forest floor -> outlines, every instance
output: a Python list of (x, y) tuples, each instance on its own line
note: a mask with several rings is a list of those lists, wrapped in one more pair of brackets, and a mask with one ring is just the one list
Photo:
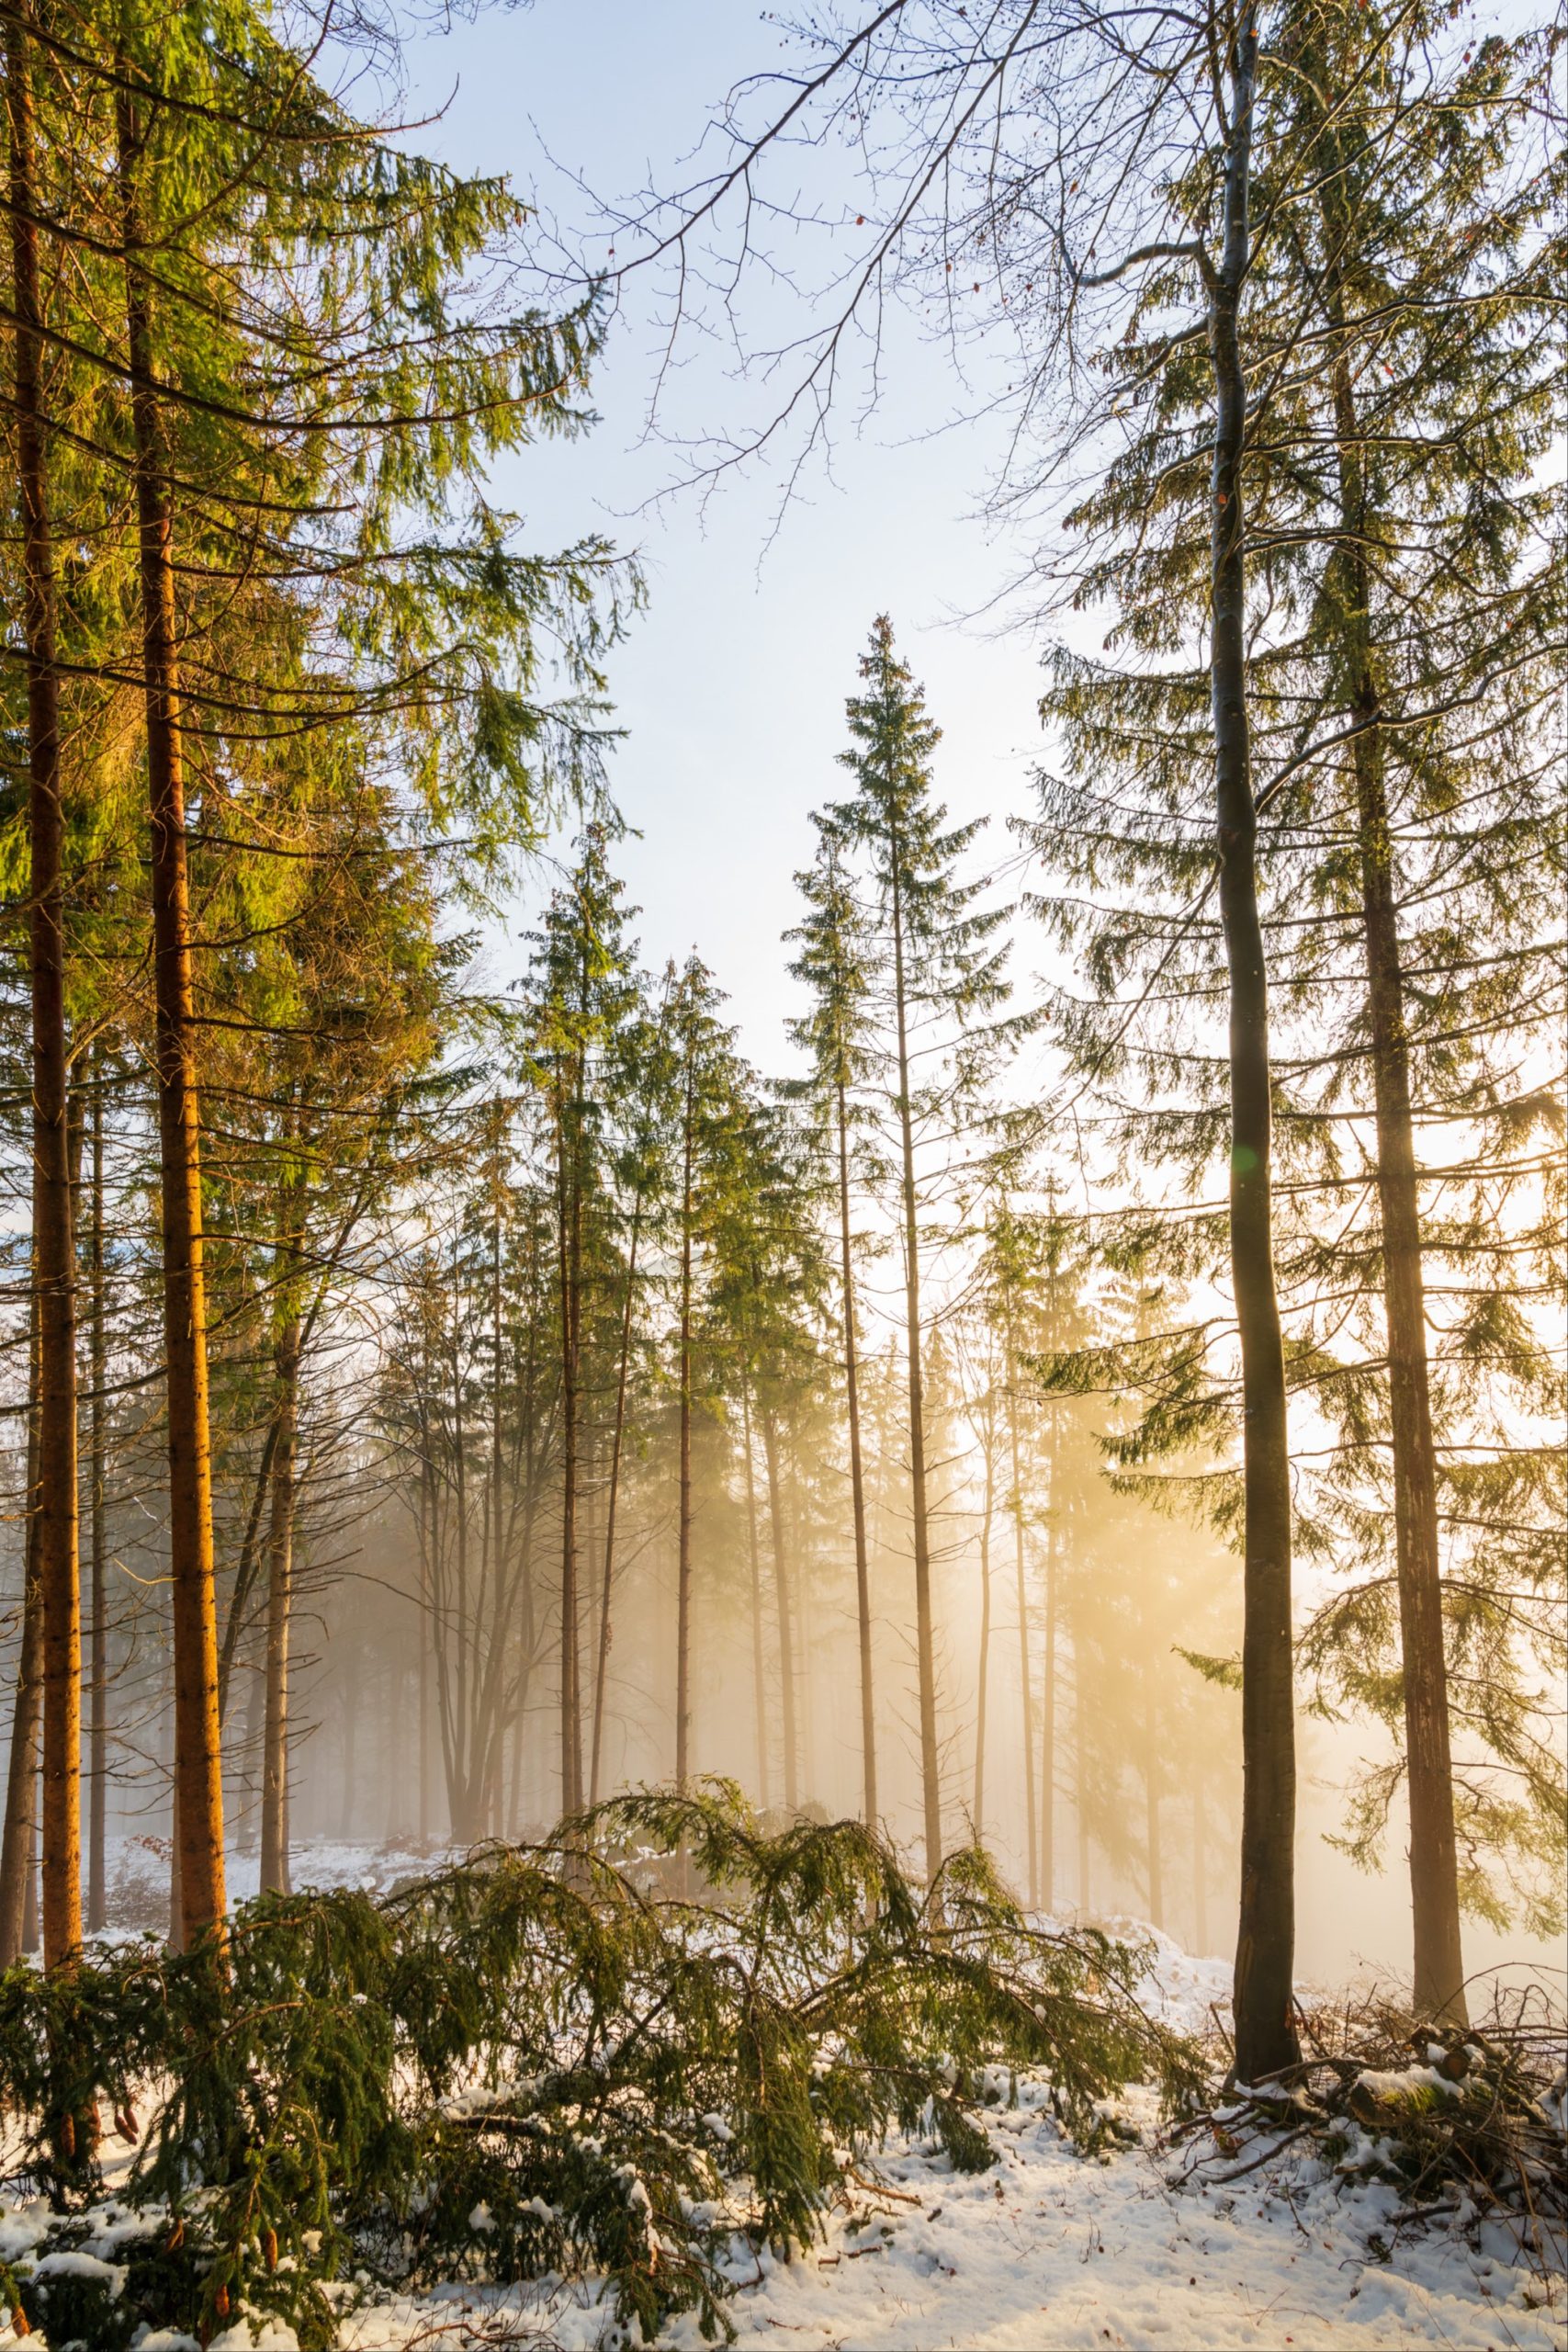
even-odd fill
[[(1329, 2173), (1316, 2157), (1291, 2151), (1227, 2180), (1212, 2154), (1194, 2178), (1181, 2150), (1162, 2143), (1155, 2095), (1136, 2088), (1106, 2107), (1135, 2137), (1102, 2158), (1081, 2158), (1055, 2123), (1045, 2085), (1022, 2078), (1013, 2105), (998, 2103), (985, 2118), (999, 2159), (988, 2173), (963, 2177), (922, 2142), (892, 2139), (863, 2173), (852, 2200), (826, 2215), (820, 2243), (786, 2262), (738, 2246), (728, 2312), (740, 2346), (828, 2352), (1066, 2352), (1066, 2347), (1203, 2348), (1444, 2346), (1444, 2352), (1565, 2352), (1568, 2304), (1562, 2279), (1545, 2280), (1497, 2231), (1476, 2241), (1453, 2226), (1399, 2226), (1393, 2189)], [(545, 2281), (506, 2290), (456, 2284), (418, 2298), (371, 2301), (342, 2312), (344, 2352), (449, 2352), (489, 2345), (587, 2352), (604, 2339), (608, 2315), (584, 2284)], [(1229, 1963), (1193, 1958), (1157, 1937), (1145, 2004), (1183, 2031), (1210, 2033), (1228, 2006)], [(415, 1855), (322, 1845), (299, 1875), (385, 1888), (422, 1865)], [(673, 2352), (697, 2352), (695, 2321), (676, 2319), (660, 2340)], [(263, 2336), (264, 2352), (287, 2352), (293, 2337), (279, 2329)], [(230, 2330), (210, 2352), (241, 2352), (242, 2331)], [(1149, 1933), (1133, 1921), (1104, 1921), (1112, 1931)]]

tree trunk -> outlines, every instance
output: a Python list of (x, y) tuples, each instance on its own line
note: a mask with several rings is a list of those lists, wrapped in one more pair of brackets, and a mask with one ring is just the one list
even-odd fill
[(581, 1811), (582, 1797), (579, 1693), (577, 1558), (578, 1398), (581, 1253), (580, 1176), (575, 1125), (570, 1137), (563, 1102), (558, 1121), (559, 1170), (558, 1211), (562, 1344), (562, 1538), (560, 1621), (560, 1744), (561, 1806), (565, 1815)]
[(105, 1391), (107, 1377), (105, 1275), (103, 1069), (101, 1050), (94, 1046), (91, 1120), (91, 1185), (89, 1219), (90, 1353), (91, 1394), (89, 1403), (91, 1647), (90, 1651), (88, 1930), (96, 1933), (107, 1927), (107, 1664), (105, 1498)]
[(908, 1036), (899, 843), (896, 832), (891, 845), (892, 897), (905, 1277), (912, 1521), (915, 1570), (919, 1729), (925, 1853), (928, 1883), (934, 1882), (942, 1860), (942, 1808), (936, 1711), (935, 1664), (923, 1417), (919, 1240)]
[(162, 462), (148, 295), (135, 186), (140, 141), (123, 80), (116, 107), (126, 267), (126, 317), (135, 451), (150, 797), (155, 1000), (155, 1064), (159, 1113), (170, 1496), (170, 1561), (175, 1659), (176, 1815), (181, 1853), (180, 1900), (186, 1937), (220, 1929), (226, 1908), (210, 1482), (210, 1449), (198, 1117), (196, 1084), (192, 965), (171, 517)]
[(27, 1915), (32, 1875), (42, 1696), (43, 1602), (36, 1538), (35, 1496), (38, 1476), (37, 1354), (38, 1290), (35, 1283), (30, 1305), (29, 1399), (27, 1430), (27, 1476), (23, 1542), (24, 1591), (17, 1678), (12, 1718), (4, 1834), (0, 1848), (0, 1968), (8, 1967), (33, 1943), (28, 1940)]
[[(1022, 1730), (1026, 1817), (1027, 1876), (1030, 1907), (1038, 1908), (1041, 1903), (1040, 1826), (1037, 1819), (1032, 1679), (1032, 1676), (1023, 1506), (1021, 1472), (1015, 1354), (1010, 1338), (1008, 1408), (1010, 1479), (1010, 1509), (1013, 1523), (1016, 1603), (1019, 1623), (1021, 1711)], [(1044, 1838), (1048, 1851), (1050, 1832), (1048, 1816)], [(1049, 1690), (1046, 1694), (1046, 1721), (1049, 1725)]]
[(1157, 1928), (1164, 1928), (1164, 1910), (1157, 1720), (1153, 1673), (1145, 1670), (1144, 1698), (1145, 1719), (1144, 1764), (1145, 1807), (1146, 1889), (1149, 1922)]
[(879, 1819), (875, 1744), (871, 1605), (865, 1502), (860, 1421), (855, 1303), (852, 1264), (846, 1089), (841, 1080), (837, 1088), (841, 1273), (845, 1352), (845, 1374), (855, 1555), (862, 1722), (863, 1819), (873, 1828)]
[(1206, 1829), (1204, 1798), (1204, 1780), (1200, 1751), (1195, 1751), (1192, 1789), (1193, 1813), (1193, 1847), (1194, 1955), (1206, 1957), (1208, 1944)]
[(1084, 1657), (1081, 1634), (1075, 1639), (1075, 1689), (1074, 1699), (1076, 1832), (1077, 1851), (1077, 1906), (1080, 1917), (1088, 1917), (1090, 1907), (1090, 1833), (1089, 1769)]
[(261, 1872), (261, 1891), (287, 1891), (290, 1873), (287, 1840), (287, 1799), (288, 1767), (288, 1672), (295, 1503), (300, 1320), (290, 1277), (275, 1345), (276, 1417), (276, 1436), (273, 1452), (266, 1633)]
[(55, 668), (55, 582), (48, 495), (42, 371), (42, 303), (39, 280), (28, 17), (26, 10), (7, 22), (6, 73), (15, 331), (16, 447), (21, 524), (28, 722), (34, 1280), (39, 1295), (37, 1558), (42, 1601), (43, 1950), (46, 1965), (58, 1964), (79, 1949), (82, 1935), (80, 1823), (81, 1674), (75, 1338), (75, 1276), (67, 1096), (64, 913), (58, 688)]
[(678, 1790), (684, 1793), (689, 1772), (692, 1536), (692, 1307), (694, 1121), (694, 1074), (692, 1042), (688, 1039), (683, 1128), (682, 1230), (680, 1291), (677, 1613), (677, 1679), (675, 1735), (675, 1778)]
[(603, 1734), (612, 1631), (611, 1605), (614, 1572), (615, 1527), (626, 1418), (638, 1250), (643, 1207), (641, 1193), (636, 1198), (628, 1250), (626, 1299), (624, 1305), (606, 1504), (606, 1517), (599, 1632), (595, 1667), (590, 1781), (590, 1804), (596, 1806), (600, 1798)]
[(784, 1795), (786, 1811), (793, 1819), (799, 1809), (798, 1741), (793, 1618), (785, 1548), (776, 1426), (772, 1410), (764, 1407), (761, 1419), (777, 1609), (784, 1729)]
[(751, 1598), (753, 1692), (759, 1808), (765, 1814), (770, 1808), (768, 1737), (761, 1579), (757, 1501), (750, 1400), (750, 1378), (742, 1382), (743, 1444), (745, 1461)]
[(1242, 1888), (1235, 1981), (1235, 2069), (1247, 2083), (1295, 2061), (1300, 2052), (1292, 2019), (1294, 1921), (1293, 1846), (1295, 1812), (1290, 1472), (1283, 1352), (1272, 1256), (1269, 1068), (1266, 967), (1257, 891), (1257, 820), (1250, 769), (1243, 491), (1247, 390), (1239, 347), (1238, 313), (1250, 256), (1250, 153), (1258, 39), (1255, 8), (1247, 6), (1230, 62), (1232, 107), (1225, 162), (1224, 256), (1210, 286), (1210, 335), (1216, 394), (1212, 526), (1212, 685), (1221, 907), (1229, 980), (1231, 1102), (1230, 1247), (1242, 1368), (1245, 1556)]
[(979, 1546), (981, 1614), (978, 1642), (977, 1691), (974, 1792), (974, 1833), (978, 1842), (985, 1843), (985, 1772), (991, 1618), (990, 1543), (994, 1508), (994, 1460), (993, 1433), (988, 1430), (985, 1445), (985, 1473), (984, 1501)]
[[(1335, 357), (1332, 378), (1337, 445), (1341, 539), (1334, 562), (1339, 592), (1337, 613), (1357, 731), (1352, 740), (1376, 1125), (1409, 1813), (1415, 2005), (1421, 2015), (1463, 2021), (1466, 2015), (1453, 1796), (1437, 1490), (1407, 1028), (1379, 688), (1372, 650), (1366, 485), (1350, 363), (1343, 349)], [(1341, 254), (1350, 231), (1343, 188), (1337, 174), (1320, 194), (1327, 260), (1325, 274), (1330, 316), (1337, 327), (1344, 324)]]

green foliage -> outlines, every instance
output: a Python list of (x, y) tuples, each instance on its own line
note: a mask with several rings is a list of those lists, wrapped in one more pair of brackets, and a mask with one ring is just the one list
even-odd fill
[[(1136, 1955), (1099, 1937), (1032, 1930), (978, 1850), (955, 1856), (923, 1896), (874, 1835), (852, 1821), (764, 1834), (737, 1791), (716, 1782), (698, 1794), (620, 1797), (538, 1847), (494, 1848), (378, 1901), (348, 1890), (262, 1898), (236, 1917), (225, 1951), (96, 1948), (76, 1968), (44, 1978), (20, 1966), (0, 1980), (0, 2098), (26, 2124), (28, 2169), (58, 2210), (17, 2294), (59, 2335), (118, 2352), (143, 2321), (201, 2330), (246, 2312), (285, 2316), (307, 2345), (330, 2343), (346, 2277), (413, 2290), (436, 2279), (592, 2276), (622, 2329), (650, 2338), (673, 2312), (694, 2312), (705, 2336), (727, 2332), (725, 2257), (736, 2235), (785, 2253), (810, 2241), (843, 2173), (894, 2129), (927, 2134), (961, 2171), (995, 2160), (973, 2109), (988, 2066), (1045, 2070), (1062, 2119), (1091, 2139), (1098, 2102), (1134, 2077), (1157, 2076), (1173, 2101), (1197, 2080), (1190, 2050), (1142, 2015), (1132, 1994)], [(140, 2144), (109, 2200), (102, 2144), (64, 2152), (62, 2117), (89, 2114), (95, 2104)], [(662, 1897), (665, 1860), (682, 1851), (706, 1894), (701, 1903)], [(54, 2268), (49, 2252), (87, 2257)]]

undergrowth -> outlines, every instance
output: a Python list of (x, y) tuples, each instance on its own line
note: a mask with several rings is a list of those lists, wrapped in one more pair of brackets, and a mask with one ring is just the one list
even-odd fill
[(1473, 2237), (1495, 2230), (1521, 2260), (1547, 2278), (1560, 2278), (1568, 2248), (1568, 2073), (1564, 2072), (1563, 2019), (1539, 1985), (1495, 1993), (1476, 2023), (1432, 2026), (1379, 1994), (1301, 2014), (1303, 2060), (1258, 2084), (1241, 2087), (1220, 2108), (1189, 2113), (1170, 2133), (1186, 2158), (1179, 2179), (1216, 2187), (1306, 2160), (1349, 2190), (1378, 2182), (1393, 2192), (1387, 2220), (1370, 2246), (1375, 2257), (1387, 2258), (1400, 2235), (1430, 2224), (1456, 2227)]
[(261, 1898), (234, 1916), (222, 1951), (99, 1946), (48, 1978), (23, 1965), (0, 1977), (0, 2092), (13, 2144), (12, 2195), (49, 2200), (28, 2259), (0, 2274), (0, 2291), (53, 2342), (121, 2352), (142, 2324), (212, 2335), (269, 2313), (288, 2321), (305, 2347), (330, 2346), (345, 2298), (442, 2280), (589, 2277), (601, 2282), (608, 2343), (652, 2339), (672, 2312), (695, 2312), (705, 2336), (727, 2335), (730, 2260), (738, 2240), (787, 2253), (812, 2241), (827, 2204), (891, 2129), (928, 2135), (962, 2171), (994, 2161), (977, 2109), (986, 2068), (1047, 2074), (1062, 2124), (1087, 2145), (1105, 2131), (1096, 2105), (1132, 2079), (1158, 2080), (1173, 2105), (1196, 2091), (1196, 2054), (1138, 2007), (1135, 1953), (1096, 1933), (1044, 1934), (1031, 1928), (979, 1850), (953, 1856), (929, 1892), (916, 1887), (880, 1838), (852, 1821), (763, 1832), (736, 1789), (714, 1782), (698, 1794), (642, 1793), (613, 1801), (537, 1846), (491, 1848), (378, 1899), (346, 1889)]

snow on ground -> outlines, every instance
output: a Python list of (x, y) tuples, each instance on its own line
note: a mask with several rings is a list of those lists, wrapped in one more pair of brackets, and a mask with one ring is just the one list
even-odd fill
[[(804, 2352), (1164, 2352), (1344, 2348), (1348, 2352), (1430, 2345), (1448, 2352), (1565, 2352), (1568, 2296), (1511, 2259), (1501, 2235), (1477, 2248), (1454, 2231), (1397, 2232), (1392, 2189), (1325, 2176), (1316, 2160), (1291, 2154), (1235, 2180), (1183, 2181), (1183, 2155), (1159, 2145), (1154, 2095), (1134, 2090), (1114, 2110), (1139, 2140), (1102, 2159), (1079, 2158), (1055, 2123), (1044, 2084), (1021, 2080), (1015, 2105), (997, 2105), (985, 2117), (1000, 2159), (989, 2173), (964, 2177), (920, 2143), (896, 2140), (864, 2170), (849, 2208), (827, 2215), (820, 2243), (786, 2263), (738, 2243), (731, 2270), (739, 2290), (728, 2307), (740, 2347)], [(423, 2297), (344, 2309), (344, 2352), (446, 2352), (500, 2345), (592, 2352), (611, 2321), (591, 2285), (546, 2281), (505, 2290), (454, 2285)], [(1192, 1957), (1134, 1920), (1104, 1920), (1109, 1933), (1151, 1942), (1155, 1958), (1142, 1992), (1149, 2009), (1181, 2032), (1206, 2033), (1228, 2017), (1229, 1963)], [(296, 1873), (300, 1880), (388, 1888), (423, 1866), (415, 1854), (350, 1846), (312, 1848)], [(702, 2338), (690, 2317), (672, 2322), (660, 2341), (673, 2352), (698, 2352)], [(249, 2352), (250, 2332), (241, 2324), (214, 2339), (209, 2352)], [(290, 2352), (293, 2337), (275, 2326), (263, 2335), (264, 2352)], [(189, 2339), (164, 2337), (157, 2352), (184, 2352)], [(243, 1863), (231, 1872), (235, 1895), (249, 1892)], [(1201, 2168), (1210, 2176), (1231, 2168), (1216, 2157)]]
[[(787, 2263), (746, 2253), (735, 2264), (740, 2289), (728, 2308), (741, 2346), (851, 2352), (1106, 2352), (1106, 2347), (1347, 2347), (1443, 2346), (1446, 2352), (1562, 2352), (1563, 2309), (1529, 2273), (1449, 2234), (1400, 2238), (1382, 2259), (1373, 2245), (1393, 2210), (1389, 2189), (1248, 2178), (1227, 2188), (1172, 2188), (1173, 2159), (1155, 2153), (1153, 2099), (1134, 2093), (1122, 2112), (1149, 2137), (1103, 2162), (1078, 2158), (1055, 2129), (1041, 2086), (1021, 2085), (1019, 2107), (988, 2117), (1001, 2161), (990, 2173), (966, 2177), (908, 2144), (888, 2148), (850, 2212), (833, 2215), (821, 2245)], [(606, 2323), (590, 2294), (536, 2288), (507, 2291), (454, 2288), (419, 2301), (365, 2310), (346, 2320), (343, 2340), (356, 2352), (542, 2340), (570, 2352), (589, 2352)], [(689, 2318), (672, 2323), (662, 2342), (696, 2352), (699, 2332)]]

